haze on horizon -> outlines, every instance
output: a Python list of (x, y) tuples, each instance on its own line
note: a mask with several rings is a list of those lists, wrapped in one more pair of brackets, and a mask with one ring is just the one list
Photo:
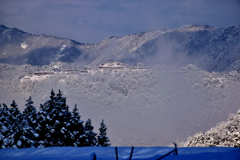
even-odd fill
[(223, 27), (240, 24), (240, 0), (194, 0), (170, 0), (152, 0), (148, 1), (140, 0), (126, 0), (120, 1), (104, 0), (100, 1), (96, 0), (83, 0), (79, 1), (73, 0), (66, 1), (62, 0), (54, 0), (50, 1), (44, 0), (39, 1), (35, 0), (24, 0), (20, 1), (14, 0), (2, 0), (0, 3), (0, 23), (9, 27), (14, 27), (33, 34), (40, 34), (53, 35), (65, 38), (70, 38), (77, 41), (85, 43), (96, 43), (110, 36), (123, 36), (130, 34), (138, 33), (144, 31), (165, 28), (174, 29), (188, 24), (201, 25), (209, 25), (214, 27), (219, 26)]

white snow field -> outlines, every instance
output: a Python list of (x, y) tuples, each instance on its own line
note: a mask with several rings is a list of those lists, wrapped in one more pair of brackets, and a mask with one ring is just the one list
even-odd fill
[[(55, 160), (53, 159), (60, 160), (92, 160), (94, 156), (92, 155), (96, 154), (96, 160), (116, 160), (115, 147), (55, 147), (51, 147), (49, 148), (38, 148), (16, 149), (4, 149), (0, 150), (0, 160)], [(190, 147), (188, 148), (178, 148), (178, 155), (174, 155), (172, 154), (167, 156), (162, 159), (167, 160), (240, 160), (240, 148), (212, 147)], [(155, 160), (175, 149), (172, 147), (136, 147), (133, 151), (132, 160)], [(119, 160), (129, 159), (132, 147), (117, 147)]]

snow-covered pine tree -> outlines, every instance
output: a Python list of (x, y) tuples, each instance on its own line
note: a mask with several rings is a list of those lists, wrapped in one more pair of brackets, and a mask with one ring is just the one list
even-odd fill
[(22, 118), (22, 114), (21, 114), (19, 109), (16, 107), (18, 106), (14, 100), (13, 101), (11, 105), (12, 108), (10, 108), (10, 111), (12, 115), (15, 119), (13, 120), (21, 120)]
[(33, 103), (32, 99), (30, 95), (29, 99), (26, 100), (27, 104), (25, 104), (26, 108), (24, 109), (23, 113), (24, 119), (25, 117), (31, 127), (35, 130), (37, 123), (37, 111), (35, 107), (33, 105), (34, 101)]
[(14, 141), (12, 148), (33, 148), (31, 147), (35, 148), (35, 141), (33, 139), (35, 132), (32, 127), (30, 127), (27, 120), (26, 119), (22, 119), (19, 124), (16, 128), (16, 132), (14, 132), (11, 136), (13, 139), (13, 143)]
[(11, 103), (12, 108), (8, 109), (8, 108), (4, 103), (4, 109), (2, 110), (1, 123), (1, 129), (2, 127), (1, 134), (2, 140), (1, 144), (1, 148), (28, 148), (32, 146), (33, 146), (34, 143), (32, 139), (31, 140), (32, 135), (34, 132), (32, 128), (30, 127), (29, 126), (27, 121), (23, 118), (22, 113), (18, 110), (17, 105), (14, 100), (12, 104)]
[(40, 106), (38, 113), (37, 111), (37, 124), (35, 129), (36, 135), (37, 133), (36, 140), (36, 146), (37, 148), (41, 148), (45, 147), (45, 141), (43, 141), (47, 138), (45, 136), (47, 131), (46, 130), (45, 125), (46, 127), (46, 121), (47, 113), (43, 105), (41, 103)]
[(96, 136), (97, 134), (93, 132), (94, 127), (91, 125), (91, 119), (89, 118), (85, 123), (85, 128), (84, 132), (86, 136), (86, 141), (84, 142), (84, 146), (96, 146)]
[(107, 132), (106, 133), (107, 128), (105, 124), (104, 125), (104, 120), (102, 120), (102, 123), (101, 121), (99, 130), (100, 131), (98, 136), (96, 137), (98, 137), (97, 142), (98, 142), (98, 146), (107, 147), (105, 146), (109, 146), (112, 144), (108, 143), (110, 141), (108, 137), (106, 136)]
[(55, 98), (56, 100), (55, 93), (53, 90), (54, 89), (52, 89), (50, 97), (50, 100), (48, 100), (44, 103), (44, 107), (47, 113), (50, 113), (54, 107), (55, 106), (54, 102), (55, 104)]
[(39, 142), (41, 146), (40, 147), (44, 146), (47, 147), (51, 147), (55, 146), (55, 141), (53, 136), (55, 135), (55, 130), (53, 129), (53, 125), (54, 125), (56, 120), (53, 119), (56, 113), (55, 112), (56, 109), (54, 108), (55, 106), (55, 94), (53, 90), (51, 91), (50, 100), (48, 100), (42, 105), (41, 103), (40, 107), (42, 111), (39, 112), (38, 117), (38, 125), (36, 129), (37, 132), (39, 132)]
[(1, 149), (10, 148), (11, 145), (9, 137), (12, 134), (13, 130), (12, 132), (12, 127), (10, 122), (12, 122), (8, 120), (13, 118), (8, 118), (11, 117), (11, 113), (10, 113), (9, 109), (6, 104), (3, 103), (3, 107), (1, 111), (0, 118), (0, 145)]
[(11, 105), (12, 108), (9, 108), (10, 114), (8, 117), (8, 123), (10, 124), (10, 128), (9, 128), (11, 133), (12, 134), (7, 137), (10, 143), (8, 144), (8, 148), (18, 148), (16, 144), (16, 140), (20, 139), (19, 138), (18, 135), (20, 135), (19, 127), (20, 128), (21, 128), (20, 124), (23, 119), (22, 115), (20, 111), (17, 107), (18, 106), (14, 100), (13, 101)]
[(70, 143), (71, 132), (69, 130), (70, 125), (70, 120), (72, 115), (70, 111), (69, 112), (69, 108), (66, 104), (66, 97), (62, 97), (63, 94), (62, 93), (60, 89), (56, 97), (56, 107), (57, 105), (60, 113), (59, 116), (59, 121), (61, 125), (59, 129), (60, 129), (59, 134), (60, 140), (62, 144), (62, 145), (67, 146), (71, 146), (71, 141)]
[(55, 110), (53, 110), (55, 117), (52, 118), (55, 120), (54, 128), (55, 132), (55, 137), (57, 137), (56, 146), (67, 146), (69, 145), (69, 141), (70, 133), (68, 128), (70, 127), (70, 119), (72, 115), (70, 111), (69, 112), (69, 108), (66, 104), (66, 97), (62, 97), (62, 93), (59, 89), (59, 91), (56, 97), (55, 98)]
[(13, 130), (16, 129), (16, 130), (12, 135), (13, 140), (14, 138), (14, 143), (12, 147), (15, 148), (26, 148), (35, 147), (34, 144), (33, 138), (35, 134), (34, 128), (33, 128), (30, 126), (28, 121), (23, 115), (17, 107), (17, 105), (14, 100), (13, 103), (10, 105), (14, 108), (11, 110), (13, 110), (12, 114), (16, 120), (13, 124), (12, 126)]
[[(25, 120), (26, 120), (29, 126), (26, 129), (32, 133), (30, 134), (28, 134), (28, 138), (34, 141), (35, 142), (37, 142), (37, 140), (39, 136), (39, 134), (35, 132), (37, 125), (37, 111), (35, 107), (33, 105), (34, 101), (33, 103), (32, 99), (30, 95), (29, 99), (26, 100), (27, 104), (25, 104), (26, 107), (23, 112), (23, 116)], [(36, 143), (34, 143), (34, 144), (36, 148), (38, 144)]]
[(68, 139), (69, 135), (68, 129), (67, 129), (70, 124), (69, 122), (71, 117), (71, 111), (70, 113), (68, 107), (66, 104), (66, 98), (61, 96), (63, 95), (59, 89), (59, 93), (55, 96), (55, 94), (53, 90), (51, 92), (50, 100), (47, 101), (41, 106), (42, 110), (39, 114), (38, 117), (39, 126), (35, 129), (37, 129), (40, 131), (39, 140), (44, 142), (43, 145), (47, 147), (54, 146), (66, 146), (66, 140)]
[(84, 133), (84, 126), (83, 123), (85, 122), (80, 119), (81, 117), (78, 112), (78, 109), (76, 103), (75, 105), (72, 112), (72, 118), (71, 116), (69, 131), (70, 135), (69, 140), (70, 144), (68, 145), (72, 146), (76, 146), (80, 147), (84, 146), (84, 142), (86, 141), (86, 135)]

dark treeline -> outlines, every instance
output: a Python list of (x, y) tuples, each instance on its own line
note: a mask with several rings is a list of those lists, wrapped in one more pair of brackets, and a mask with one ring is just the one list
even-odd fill
[(93, 132), (93, 127), (91, 123), (91, 119), (88, 119), (85, 123), (80, 119), (81, 117), (78, 112), (77, 104), (70, 113), (69, 108), (66, 104), (66, 97), (62, 97), (60, 89), (57, 95), (52, 89), (50, 99), (46, 101), (43, 105), (41, 103), (39, 112), (33, 105), (34, 104), (30, 96), (28, 100), (26, 100), (26, 107), (22, 114), (17, 106), (14, 99), (10, 109), (6, 104), (0, 104), (0, 148), (4, 149), (7, 148), (38, 148), (58, 146), (73, 146), (77, 147), (90, 146), (108, 146), (110, 145), (108, 137), (106, 137), (107, 129), (103, 119), (101, 123), (100, 122), (99, 135)]

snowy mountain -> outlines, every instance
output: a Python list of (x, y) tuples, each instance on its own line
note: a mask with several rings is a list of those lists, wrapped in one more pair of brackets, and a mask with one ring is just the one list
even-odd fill
[(39, 35), (33, 35), (22, 31), (15, 28), (8, 28), (2, 25), (0, 27), (0, 40), (1, 52), (0, 58), (2, 63), (6, 63), (18, 65), (26, 64), (37, 65), (47, 65), (55, 61), (72, 62), (81, 55), (81, 50), (75, 47), (81, 44), (77, 42), (69, 39), (58, 38), (53, 36)]
[[(91, 44), (79, 43), (69, 39), (43, 35), (32, 35), (16, 29), (0, 26), (0, 102), (9, 105), (14, 99), (20, 110), (24, 110), (24, 104), (30, 95), (37, 109), (48, 99), (49, 91), (61, 89), (66, 98), (67, 103), (71, 109), (78, 103), (79, 112), (86, 121), (90, 116), (94, 126), (98, 126), (102, 119), (108, 124), (108, 136), (113, 146), (150, 146), (169, 145), (172, 141), (179, 142), (186, 141), (188, 137), (200, 131), (205, 132), (221, 121), (225, 121), (230, 113), (236, 113), (239, 109), (240, 75), (239, 71), (240, 33), (240, 26), (235, 26), (223, 28), (219, 27), (199, 26), (189, 25), (173, 30), (165, 29), (150, 31), (122, 37), (110, 37), (97, 44)], [(117, 62), (112, 65), (106, 65), (106, 62)]]
[(9, 28), (2, 25), (0, 27), (0, 49), (2, 53), (0, 55), (0, 63), (15, 64), (47, 65), (56, 62), (66, 62), (71, 63), (75, 62), (82, 65), (96, 65), (100, 63), (108, 61), (110, 59), (134, 65), (138, 63), (144, 63), (150, 65), (162, 63), (167, 64), (172, 63), (172, 64), (184, 66), (188, 64), (193, 64), (202, 69), (210, 71), (239, 70), (240, 30), (240, 26), (233, 26), (224, 28), (218, 27), (188, 25), (174, 30), (164, 29), (139, 33), (122, 37), (116, 37), (112, 36), (96, 44), (79, 43), (70, 39), (58, 38), (58, 37), (42, 35), (33, 35), (14, 28)]

